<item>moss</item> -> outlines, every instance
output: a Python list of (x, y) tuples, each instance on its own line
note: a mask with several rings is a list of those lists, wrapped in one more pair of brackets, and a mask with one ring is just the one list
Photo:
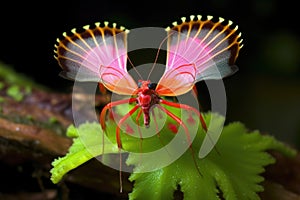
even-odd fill
[(7, 89), (6, 94), (11, 97), (16, 101), (20, 101), (23, 100), (24, 96), (23, 91), (22, 93), (21, 88), (17, 85), (13, 85), (11, 86)]
[(1, 79), (0, 85), (0, 89), (4, 87), (4, 83), (6, 83), (8, 85), (16, 85), (22, 87), (24, 87), (26, 93), (30, 92), (32, 88), (34, 88), (47, 89), (42, 86), (36, 83), (32, 80), (23, 74), (17, 72), (11, 67), (5, 64), (0, 62), (0, 81)]
[(0, 89), (1, 91), (4, 87), (4, 83), (0, 81)]

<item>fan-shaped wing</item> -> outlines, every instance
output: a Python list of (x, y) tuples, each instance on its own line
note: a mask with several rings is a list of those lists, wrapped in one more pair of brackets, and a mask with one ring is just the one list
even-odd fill
[(166, 69), (164, 74), (159, 82), (156, 90), (160, 95), (171, 96), (183, 94), (187, 92), (193, 88), (194, 84), (198, 81), (209, 79), (220, 79), (236, 72), (238, 68), (234, 64), (240, 49), (242, 40), (240, 39), (241, 35), (237, 33), (237, 26), (231, 29), (232, 23), (231, 21), (224, 25), (224, 18), (219, 18), (218, 22), (213, 22), (211, 16), (208, 16), (206, 20), (201, 20), (202, 16), (198, 15), (195, 21), (195, 16), (191, 16), (189, 21), (187, 22), (185, 18), (182, 18), (182, 22), (179, 26), (175, 21), (172, 28), (167, 27), (168, 37), (168, 47)]
[(125, 30), (124, 27), (116, 28), (116, 24), (113, 24), (113, 27), (109, 27), (108, 22), (104, 22), (104, 27), (100, 27), (100, 23), (95, 23), (95, 27), (92, 29), (88, 26), (84, 26), (84, 31), (81, 33), (77, 33), (75, 29), (71, 30), (72, 34), (70, 37), (65, 33), (63, 33), (64, 38), (61, 40), (57, 39), (58, 44), (55, 47), (55, 57), (63, 70), (61, 75), (67, 78), (80, 81), (89, 81), (102, 83), (107, 89), (116, 93), (130, 95), (137, 89), (137, 85), (130, 75), (128, 74), (126, 66), (127, 56), (127, 44), (126, 42), (128, 30)]

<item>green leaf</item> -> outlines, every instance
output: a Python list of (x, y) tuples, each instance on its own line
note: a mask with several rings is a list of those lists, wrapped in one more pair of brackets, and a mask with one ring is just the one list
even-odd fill
[[(103, 153), (119, 153), (118, 149), (115, 144), (113, 144), (103, 135), (103, 131), (98, 123), (85, 123), (76, 128), (72, 124), (67, 130), (67, 136), (73, 138), (73, 145), (69, 148), (69, 152), (63, 157), (56, 159), (51, 163), (53, 167), (50, 172), (51, 174), (51, 181), (54, 183), (58, 183), (62, 179), (65, 174), (91, 159), (100, 155)], [(102, 150), (103, 143), (105, 148)], [(104, 143), (102, 142), (104, 137)]]
[(10, 86), (7, 90), (7, 95), (12, 97), (13, 99), (17, 101), (21, 101), (23, 99), (24, 95), (21, 90), (19, 86), (17, 85), (14, 85)]
[[(203, 158), (199, 158), (199, 150), (202, 144), (207, 133), (203, 132), (201, 127), (193, 126), (188, 126), (191, 139), (195, 136), (192, 147), (190, 149), (187, 134), (181, 131), (176, 134), (172, 133), (169, 127), (165, 126), (160, 130), (159, 135), (155, 134), (146, 138), (140, 139), (139, 133), (129, 134), (121, 133), (121, 139), (123, 147), (130, 153), (126, 164), (134, 166), (134, 171), (130, 177), (130, 181), (134, 182), (134, 186), (133, 190), (129, 195), (129, 199), (174, 199), (174, 191), (179, 189), (183, 192), (185, 200), (203, 199), (215, 200), (224, 199), (228, 200), (251, 199), (259, 199), (258, 192), (263, 191), (263, 187), (259, 184), (264, 180), (261, 175), (264, 171), (266, 166), (275, 162), (274, 158), (266, 151), (271, 150), (275, 150), (280, 152), (287, 156), (294, 156), (296, 151), (288, 147), (271, 136), (263, 135), (256, 131), (249, 132), (245, 126), (239, 122), (235, 122), (228, 125), (224, 128), (216, 145), (208, 155)], [(53, 167), (51, 171), (51, 179), (53, 183), (57, 183), (62, 179), (65, 174), (91, 159), (103, 154), (120, 154), (116, 144), (116, 124), (111, 121), (107, 121), (107, 134), (105, 135), (98, 123), (85, 123), (76, 128), (74, 126), (70, 126), (67, 131), (67, 136), (73, 138), (73, 143), (67, 155), (53, 161)], [(216, 114), (209, 113), (204, 116), (206, 121), (210, 123), (212, 130), (221, 122), (225, 120), (223, 117)], [(170, 159), (178, 150), (182, 146), (188, 147), (174, 160)], [(175, 121), (167, 117), (166, 121), (162, 120), (157, 120), (157, 125), (173, 123)], [(173, 142), (176, 137), (179, 142), (175, 143), (175, 149), (167, 146)], [(151, 152), (162, 149), (161, 155), (155, 154), (151, 156)], [(179, 109), (170, 109), (176, 115), (180, 115)], [(183, 121), (187, 123), (187, 119), (185, 113), (181, 113)], [(172, 161), (164, 165), (163, 163), (170, 160)], [(134, 121), (137, 115), (132, 115)], [(152, 119), (151, 126), (155, 125)], [(142, 132), (143, 136), (148, 133)], [(160, 114), (156, 112), (156, 117)], [(213, 122), (212, 118), (217, 119)]]
[[(5, 64), (0, 61), (0, 80), (9, 85), (16, 85), (22, 88), (25, 87), (26, 94), (30, 93), (31, 89), (33, 88), (37, 88), (46, 90), (48, 89), (43, 86), (38, 84), (29, 78), (27, 77), (29, 76), (18, 72), (13, 69), (13, 67)], [(0, 82), (0, 88), (3, 87)]]
[[(153, 160), (144, 159), (142, 163), (138, 156), (130, 155), (127, 161), (128, 164), (135, 165), (134, 173), (130, 177), (130, 181), (134, 181), (134, 189), (129, 195), (129, 199), (152, 199), (173, 199), (174, 191), (179, 187), (183, 193), (185, 200), (209, 200), (217, 200), (221, 199), (232, 200), (259, 199), (258, 192), (263, 191), (263, 187), (259, 184), (264, 180), (261, 174), (265, 169), (264, 167), (275, 162), (275, 159), (266, 151), (272, 149), (280, 152), (288, 156), (294, 156), (296, 152), (271, 136), (263, 135), (256, 131), (249, 132), (242, 123), (236, 122), (225, 126), (214, 149), (205, 157), (201, 159), (197, 156), (205, 134), (200, 128), (193, 143), (193, 149), (189, 149), (178, 159), (169, 165), (156, 170), (144, 173), (145, 165), (153, 165), (161, 160)], [(209, 115), (205, 115), (207, 121), (209, 121)]]

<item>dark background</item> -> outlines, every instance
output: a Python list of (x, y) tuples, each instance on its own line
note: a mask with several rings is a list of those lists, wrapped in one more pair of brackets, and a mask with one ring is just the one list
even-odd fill
[(5, 5), (1, 5), (0, 20), (0, 61), (40, 83), (56, 90), (62, 91), (73, 83), (58, 76), (60, 69), (53, 55), (54, 46), (57, 37), (61, 37), (62, 32), (71, 30), (72, 28), (103, 21), (115, 22), (129, 29), (148, 26), (161, 27), (169, 26), (174, 21), (179, 21), (182, 16), (189, 16), (193, 14), (210, 15), (231, 20), (238, 25), (244, 40), (244, 46), (236, 63), (240, 69), (238, 73), (225, 79), (228, 102), (227, 122), (242, 121), (250, 130), (257, 129), (270, 134), (293, 145), (300, 144), (300, 82), (299, 78), (300, 72), (300, 50), (298, 8), (295, 1), (287, 0), (283, 1), (277, 0), (260, 0), (242, 1), (238, 0), (178, 1), (92, 1), (87, 0), (79, 2), (71, 1), (42, 1), (34, 3), (26, 1), (24, 2), (6, 1)]

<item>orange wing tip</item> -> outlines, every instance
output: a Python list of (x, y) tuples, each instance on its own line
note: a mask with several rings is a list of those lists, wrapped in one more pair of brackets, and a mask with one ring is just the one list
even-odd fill
[[(60, 39), (59, 38), (56, 39), (56, 41), (58, 43), (60, 42)], [(57, 47), (57, 46), (54, 46)], [(56, 45), (56, 44), (55, 44)]]
[[(206, 18), (206, 20), (204, 20), (202, 15), (197, 15), (197, 20), (195, 20), (195, 15), (191, 15), (190, 17), (190, 21), (212, 21), (215, 17), (211, 15), (207, 15)], [(222, 23), (226, 20), (222, 17), (218, 17), (218, 22), (220, 23)], [(230, 26), (234, 23), (230, 20), (228, 20), (228, 24), (226, 25)]]
[[(120, 29), (121, 31), (125, 31), (126, 33), (130, 33), (128, 32), (130, 31), (123, 26), (118, 27), (117, 24), (118, 23), (112, 23), (112, 26), (108, 25), (111, 24), (107, 21), (105, 21), (104, 23), (103, 21), (104, 27), (101, 27), (101, 23), (99, 22), (95, 22), (94, 24), (96, 28), (111, 28)], [(83, 26), (84, 31), (85, 30), (87, 30), (91, 29), (91, 26), (90, 25), (87, 25)]]
[[(52, 51), (54, 51), (55, 55), (59, 52), (57, 52), (58, 45), (56, 44), (54, 44), (54, 48), (56, 48)], [(56, 41), (58, 43), (61, 41), (57, 38)]]
[[(237, 36), (237, 40), (240, 50), (243, 46), (243, 43), (242, 45), (243, 39), (241, 38), (242, 34), (240, 31), (239, 34)], [(238, 26), (236, 26), (234, 30), (237, 31), (238, 30)]]
[(96, 22), (94, 23), (96, 27), (100, 27), (101, 22), (100, 24), (100, 22)]
[[(116, 32), (124, 31), (125, 33), (129, 33), (129, 30), (122, 26), (118, 27), (117, 28), (117, 23), (111, 23), (111, 24), (107, 21), (105, 21), (103, 22), (104, 26), (102, 27), (100, 22), (96, 22), (94, 23), (95, 27), (91, 27), (91, 25), (86, 25), (82, 26), (83, 30), (86, 31), (92, 31), (95, 29), (93, 28), (99, 29), (103, 30), (103, 28), (108, 29), (115, 30), (119, 30)], [(78, 33), (76, 28), (72, 28), (70, 32), (74, 35), (80, 35), (80, 33)], [(63, 32), (62, 34), (64, 39), (66, 39), (68, 37), (70, 38), (74, 36), (68, 36), (67, 32)], [(60, 44), (64, 40), (60, 40), (58, 37), (56, 40), (56, 42)], [(57, 49), (57, 46), (56, 47)]]
[(125, 29), (123, 26), (117, 27), (117, 23), (110, 23), (107, 21), (102, 22), (104, 23), (96, 22), (95, 21), (94, 26), (92, 25), (84, 25), (80, 31), (75, 28), (71, 29), (71, 31), (69, 32), (63, 32), (62, 35), (63, 36), (61, 39), (59, 38), (56, 39), (56, 44), (54, 44), (55, 51), (54, 49), (55, 57), (55, 59), (59, 61), (63, 57), (61, 52), (69, 51), (68, 46), (67, 48), (66, 44), (71, 43), (75, 43), (74, 41), (78, 39), (79, 40), (83, 41), (85, 39), (81, 37), (85, 37), (89, 36), (93, 38), (95, 37), (95, 32), (105, 35), (108, 31), (109, 32), (113, 35), (114, 35), (121, 32), (125, 32), (125, 34), (129, 33), (129, 30)]
[(207, 16), (207, 20), (209, 20), (209, 21), (213, 19), (213, 16), (209, 15)]
[(238, 25), (236, 25), (234, 29), (236, 32), (238, 29)]
[(225, 19), (221, 17), (219, 17), (219, 22), (221, 23), (225, 21)]
[[(122, 31), (126, 32), (124, 33), (129, 33), (129, 30), (127, 29), (123, 26), (118, 27), (117, 24), (118, 23), (112, 23), (112, 28), (119, 29)], [(111, 24), (107, 21), (104, 22), (104, 27), (110, 28), (108, 27), (110, 27), (109, 24)], [(97, 28), (101, 28), (100, 24), (101, 26), (101, 23), (99, 22), (95, 22), (97, 23), (94, 23), (96, 27)], [(84, 27), (82, 27), (86, 30), (90, 29), (90, 26), (87, 25)]]
[(76, 34), (77, 32), (76, 33), (76, 28), (72, 28), (74, 29), (71, 29), (71, 33)]
[[(86, 25), (82, 27), (85, 31), (86, 30), (90, 29), (90, 25)], [(72, 30), (71, 29), (71, 31), (72, 31)]]
[(109, 23), (108, 21), (104, 21), (105, 28), (106, 27), (108, 27)]
[[(190, 15), (190, 22), (195, 22), (199, 21), (203, 22), (207, 21), (211, 21), (213, 22), (211, 23), (216, 23), (212, 21), (213, 19), (214, 17), (211, 15), (207, 15), (205, 20), (204, 20), (202, 15)], [(218, 17), (218, 22), (220, 23), (222, 23), (226, 20), (222, 17)], [(183, 23), (187, 22), (187, 18), (185, 17), (181, 17), (182, 24)], [(171, 24), (174, 26), (178, 26), (179, 25), (177, 21), (175, 21)], [(227, 25), (230, 26), (232, 26), (233, 22), (230, 20), (229, 19)], [(169, 30), (169, 27), (166, 28)]]
[[(186, 17), (181, 17), (181, 23), (177, 23), (177, 21), (173, 22), (171, 27), (170, 26), (165, 29), (168, 33), (169, 32), (173, 30), (180, 32), (182, 31), (186, 31), (190, 32), (193, 29), (198, 29), (198, 33), (200, 32), (199, 29), (204, 29), (202, 28), (211, 29), (208, 33), (209, 34), (213, 32), (214, 30), (218, 30), (222, 33), (223, 33), (226, 38), (231, 43), (228, 45), (228, 49), (231, 49), (232, 55), (229, 62), (234, 63), (238, 55), (239, 51), (243, 46), (242, 41), (243, 43), (243, 39), (241, 37), (241, 33), (239, 33), (238, 29), (239, 29), (238, 25), (234, 25), (233, 21), (229, 20), (226, 20), (222, 17), (214, 17), (211, 15), (201, 16), (203, 15), (190, 15), (189, 19), (188, 21)], [(224, 39), (219, 42), (223, 42), (226, 40)], [(216, 38), (211, 38), (212, 41)], [(221, 49), (220, 52), (222, 51)]]

